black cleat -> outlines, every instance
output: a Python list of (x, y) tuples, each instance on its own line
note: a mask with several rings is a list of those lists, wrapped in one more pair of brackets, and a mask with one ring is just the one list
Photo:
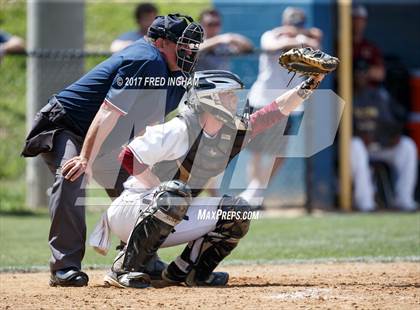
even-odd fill
[(188, 286), (192, 287), (197, 286), (225, 286), (228, 282), (229, 278), (229, 274), (225, 272), (213, 272), (207, 279), (203, 280), (199, 280), (196, 276), (196, 272), (194, 269), (187, 275), (180, 272), (178, 268), (173, 268), (175, 265), (170, 264), (169, 267), (165, 268), (162, 273), (162, 279), (169, 284), (174, 285), (179, 285), (184, 283)]
[(117, 274), (116, 272), (111, 271), (105, 275), (104, 279), (104, 283), (107, 285), (113, 286), (121, 288), (140, 288), (138, 289), (146, 288), (150, 286), (150, 278), (147, 274), (140, 272), (129, 272), (121, 274)]
[(225, 272), (212, 272), (208, 278), (204, 280), (202, 280), (198, 279), (196, 275), (196, 271), (193, 269), (188, 275), (185, 281), (186, 285), (190, 287), (207, 287), (226, 286), (228, 282), (229, 278), (229, 274)]
[(52, 273), (50, 278), (49, 285), (52, 287), (60, 286), (61, 287), (82, 287), (88, 285), (89, 278), (87, 274), (75, 268), (65, 268), (67, 269), (58, 270)]

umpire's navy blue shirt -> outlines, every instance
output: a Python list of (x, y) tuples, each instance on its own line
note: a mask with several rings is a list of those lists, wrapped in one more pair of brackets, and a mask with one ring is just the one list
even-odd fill
[[(138, 106), (134, 110), (138, 113), (149, 115), (137, 115), (137, 117), (149, 117), (157, 111), (158, 101), (163, 102), (164, 108), (161, 107), (161, 114), (166, 114), (176, 109), (185, 91), (184, 86), (150, 85), (145, 85), (144, 80), (152, 78), (158, 78), (179, 77), (183, 75), (180, 71), (170, 72), (165, 61), (157, 48), (142, 38), (125, 49), (117, 53), (98, 65), (77, 81), (60, 92), (56, 97), (63, 106), (66, 112), (75, 123), (79, 125), (81, 130), (86, 134), (89, 127), (98, 110), (104, 101), (114, 106), (124, 115), (133, 111), (133, 105)], [(143, 95), (153, 89), (154, 94), (158, 93), (163, 94), (167, 90), (164, 100), (155, 99), (151, 100), (151, 96)]]

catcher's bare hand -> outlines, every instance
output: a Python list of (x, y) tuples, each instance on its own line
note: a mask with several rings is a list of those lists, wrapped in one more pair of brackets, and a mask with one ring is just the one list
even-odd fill
[(76, 156), (66, 161), (62, 168), (62, 174), (65, 178), (66, 179), (72, 181), (72, 182), (79, 178), (82, 174), (86, 174), (89, 178), (91, 174), (91, 169), (87, 159), (79, 156)]

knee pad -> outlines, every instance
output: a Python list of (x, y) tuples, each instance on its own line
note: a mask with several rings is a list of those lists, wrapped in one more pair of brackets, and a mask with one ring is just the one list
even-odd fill
[(151, 202), (151, 207), (154, 211), (154, 217), (167, 224), (173, 227), (182, 221), (191, 203), (191, 190), (186, 184), (180, 181), (169, 181), (161, 184), (158, 189), (157, 189)]
[(163, 222), (173, 227), (177, 225), (183, 219), (187, 212), (189, 206), (183, 197), (175, 196), (169, 192), (161, 192), (154, 200), (154, 206), (151, 206), (156, 210), (154, 216)]

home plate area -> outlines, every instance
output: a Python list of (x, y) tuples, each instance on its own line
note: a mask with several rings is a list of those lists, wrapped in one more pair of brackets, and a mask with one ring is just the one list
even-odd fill
[(89, 286), (81, 288), (52, 288), (48, 286), (49, 273), (0, 273), (0, 294), (2, 308), (27, 309), (73, 309), (77, 308), (90, 309), (127, 309), (131, 308), (192, 309), (203, 309), (221, 307), (228, 309), (268, 309), (291, 308), (356, 308), (393, 309), (397, 308), (418, 309), (420, 305), (420, 264), (415, 262), (367, 263), (351, 262), (353, 263), (284, 264), (262, 265), (222, 265), (219, 270), (228, 271), (231, 276), (228, 287), (210, 288), (190, 288), (182, 286), (158, 287), (143, 289), (121, 289), (105, 286), (102, 280), (106, 270), (86, 270), (90, 278)]

